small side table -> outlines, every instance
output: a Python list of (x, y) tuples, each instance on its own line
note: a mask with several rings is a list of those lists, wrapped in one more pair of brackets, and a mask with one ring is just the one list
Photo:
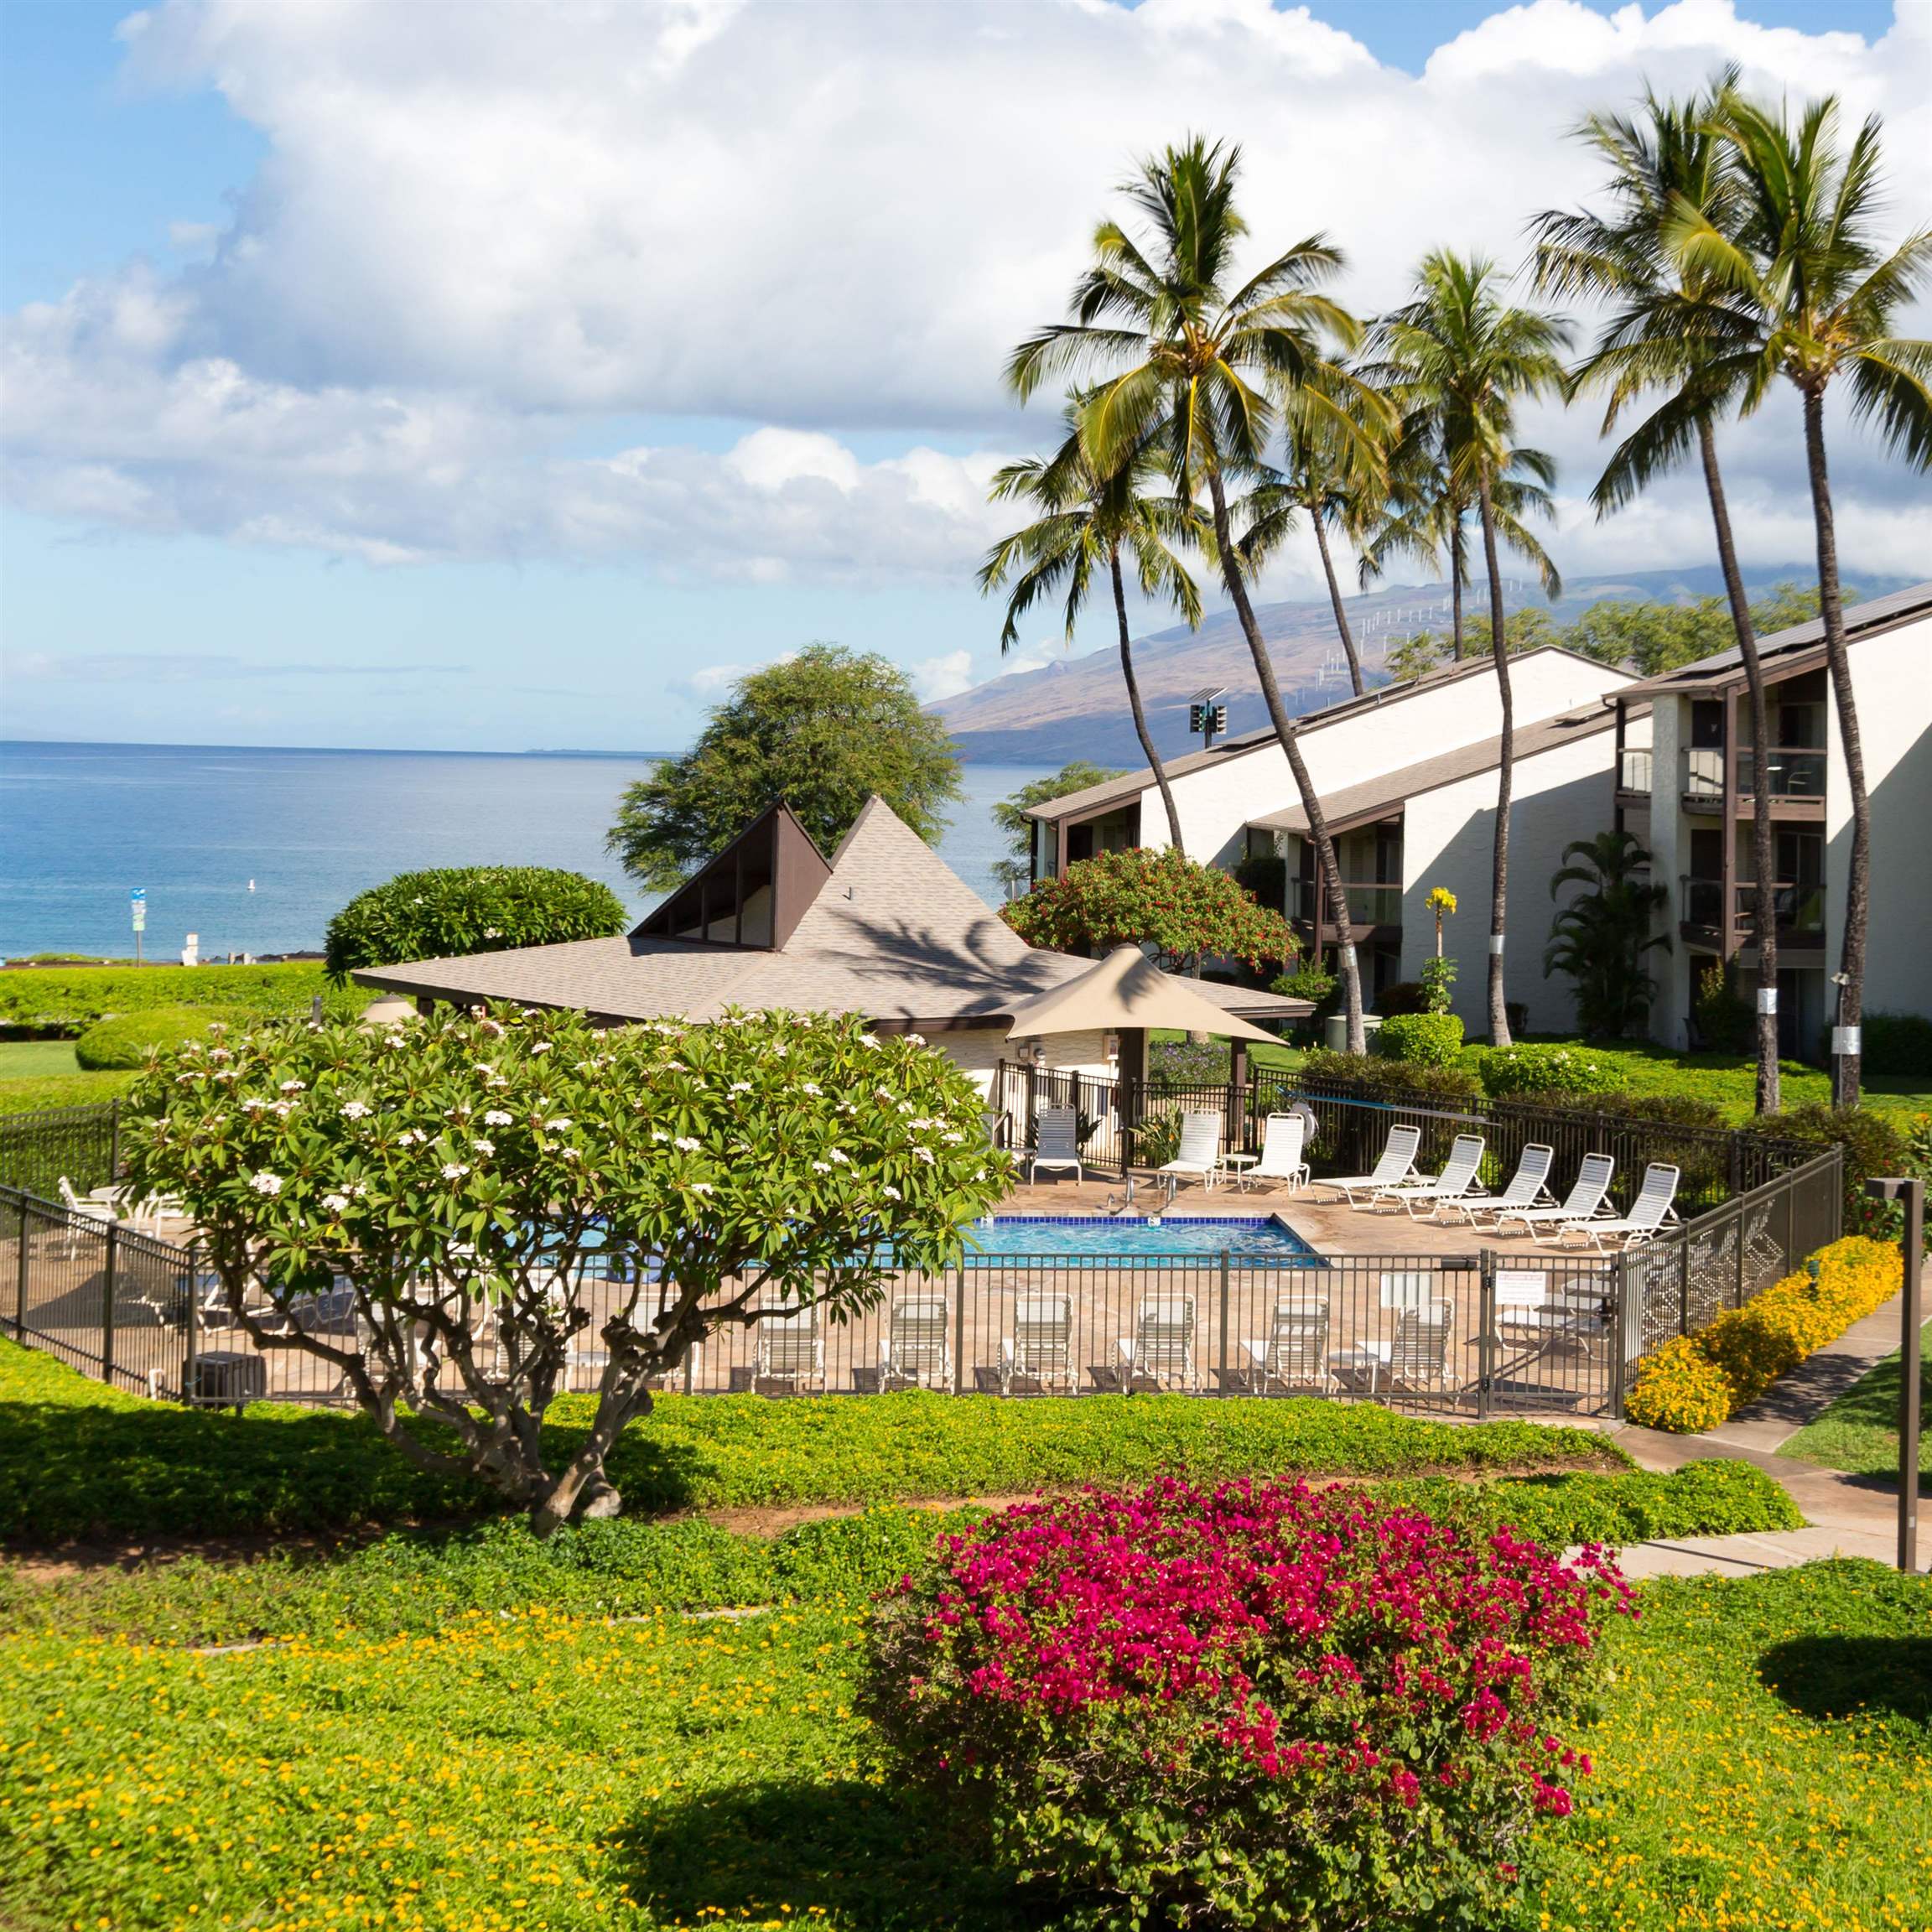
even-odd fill
[(1258, 1164), (1260, 1157), (1258, 1153), (1241, 1152), (1228, 1152), (1220, 1156), (1219, 1171), (1233, 1182), (1239, 1190), (1246, 1192), (1249, 1185), (1249, 1171)]

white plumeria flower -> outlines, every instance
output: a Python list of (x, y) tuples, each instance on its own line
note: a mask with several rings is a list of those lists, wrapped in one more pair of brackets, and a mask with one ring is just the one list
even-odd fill
[(352, 1120), (364, 1118), (371, 1114), (371, 1109), (368, 1104), (359, 1100), (351, 1100), (342, 1106), (341, 1112), (344, 1117)]
[(295, 1104), (288, 1101), (276, 1103), (271, 1110), (278, 1117), (286, 1119), (294, 1109)]
[(239, 1077), (238, 1069), (226, 1067), (217, 1069), (211, 1077), (217, 1081), (232, 1082)]
[(956, 1145), (963, 1144), (964, 1136), (958, 1131), (948, 1131), (941, 1136), (942, 1140), (947, 1144)]
[(689, 1069), (682, 1062), (673, 1058), (664, 1062), (665, 1070), (670, 1071), (686, 1072)]
[(253, 1114), (266, 1110), (270, 1104), (266, 1098), (257, 1096), (252, 1096), (243, 1098), (240, 1104), (243, 1112)]
[(493, 1126), (506, 1126), (513, 1124), (513, 1116), (505, 1110), (499, 1109), (492, 1109), (486, 1111), (482, 1117), (484, 1124)]
[(830, 1150), (829, 1157), (834, 1163), (848, 1166), (851, 1164), (849, 1156), (841, 1150), (834, 1149)]
[(662, 1144), (667, 1144), (671, 1137), (662, 1131), (653, 1130), (652, 1138), (654, 1143)]
[(488, 939), (494, 939), (501, 937), (500, 930), (493, 927), (486, 927), (483, 931), (483, 937)]
[(305, 1083), (299, 1080), (292, 1078), (283, 1082), (278, 1090), (284, 1093), (298, 1093), (305, 1090)]
[(485, 1017), (478, 1021), (479, 1030), (486, 1035), (496, 1037), (501, 1037), (505, 1030), (501, 1024), (492, 1018)]
[(700, 1150), (701, 1143), (699, 1140), (688, 1136), (677, 1136), (673, 1145), (680, 1150), (688, 1151), (696, 1151)]
[(322, 1196), (322, 1204), (333, 1213), (339, 1214), (346, 1210), (350, 1204), (349, 1195), (337, 1192)]
[(811, 1164), (812, 1170), (817, 1173), (829, 1174), (834, 1171), (830, 1165), (823, 1161), (813, 1161)]
[(442, 1169), (443, 1178), (451, 1180), (460, 1179), (470, 1171), (469, 1165), (462, 1162), (450, 1161), (444, 1164)]
[(709, 1195), (715, 1191), (713, 1184), (702, 1182), (688, 1183), (688, 1191), (698, 1193)]
[(546, 1121), (545, 1128), (548, 1132), (558, 1133), (568, 1131), (574, 1124), (569, 1117), (558, 1116)]
[(922, 1145), (912, 1150), (916, 1156), (928, 1165), (934, 1164), (936, 1158), (932, 1150), (928, 1147)]
[(531, 1054), (534, 1056), (548, 1053), (553, 1050), (553, 1042), (540, 1041), (532, 1044), (530, 1049)]
[(908, 1043), (923, 1047), (927, 1043), (925, 1036), (917, 1032), (911, 1032), (906, 1036)]
[(880, 1048), (881, 1043), (878, 1036), (873, 1034), (869, 1033), (860, 1036), (860, 1043), (864, 1046), (875, 1050)]
[(483, 1156), (493, 1156), (496, 1150), (493, 1142), (486, 1139), (479, 1138), (473, 1142), (474, 1150)]
[(801, 1090), (804, 1093), (815, 1096), (820, 1094), (822, 1090), (817, 1083), (809, 1082), (802, 1083)]
[(739, 1080), (731, 1083), (728, 1090), (730, 1093), (746, 1093), (752, 1091), (751, 1083)]
[(416, 1129), (406, 1128), (397, 1135), (397, 1145), (406, 1147), (428, 1138), (423, 1133)]
[(884, 1197), (891, 1200), (898, 1201), (903, 1199), (900, 1191), (891, 1186), (888, 1185), (882, 1187), (881, 1192)]
[(569, 1161), (580, 1161), (582, 1157), (580, 1150), (574, 1147), (568, 1146), (561, 1150), (562, 1157)]
[(255, 1172), (248, 1183), (252, 1190), (265, 1197), (275, 1196), (280, 1192), (283, 1184), (280, 1176), (266, 1171)]

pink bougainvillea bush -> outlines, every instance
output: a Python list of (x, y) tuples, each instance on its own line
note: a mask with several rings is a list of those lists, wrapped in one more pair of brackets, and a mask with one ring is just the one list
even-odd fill
[(955, 1815), (1026, 1878), (1052, 1884), (1072, 1906), (1071, 1924), (1316, 1929), (1488, 1924), (1514, 1882), (1520, 1845), (1540, 1816), (1566, 1816), (1590, 1762), (1563, 1737), (1595, 1696), (1602, 1618), (1629, 1611), (1629, 1593), (1607, 1557), (1592, 1550), (1569, 1566), (1507, 1531), (1477, 1535), (1379, 1504), (1370, 1494), (1247, 1481), (1206, 1493), (1171, 1479), (1127, 1494), (1091, 1493), (1028, 1504), (941, 1543), (936, 1565), (881, 1599), (873, 1623), (865, 1707), (910, 1774), (947, 1792)]

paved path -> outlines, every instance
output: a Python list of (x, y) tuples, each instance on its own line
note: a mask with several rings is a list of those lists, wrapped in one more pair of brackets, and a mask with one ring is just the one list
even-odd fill
[[(1867, 1557), (1890, 1566), (1896, 1561), (1897, 1483), (1846, 1473), (1775, 1453), (1776, 1450), (1899, 1345), (1903, 1305), (1897, 1296), (1785, 1376), (1764, 1396), (1708, 1434), (1681, 1436), (1627, 1425), (1610, 1431), (1614, 1441), (1643, 1467), (1669, 1471), (1696, 1458), (1735, 1459), (1750, 1463), (1778, 1481), (1798, 1504), (1810, 1526), (1802, 1530), (1644, 1543), (1621, 1552), (1622, 1567), (1633, 1579), (1666, 1575), (1748, 1574), (1837, 1555)], [(1920, 1506), (1919, 1568), (1932, 1571), (1932, 1498)]]

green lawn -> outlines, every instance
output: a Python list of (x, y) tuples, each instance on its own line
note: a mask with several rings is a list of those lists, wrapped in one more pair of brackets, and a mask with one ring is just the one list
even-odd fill
[[(1818, 1418), (1784, 1444), (1778, 1452), (1857, 1474), (1895, 1477), (1898, 1467), (1899, 1446), (1898, 1430), (1901, 1367), (1900, 1357), (1893, 1353), (1836, 1400)], [(1932, 1476), (1932, 1381), (1922, 1388), (1920, 1473)], [(1922, 1331), (1922, 1347), (1932, 1350), (1932, 1322)]]

